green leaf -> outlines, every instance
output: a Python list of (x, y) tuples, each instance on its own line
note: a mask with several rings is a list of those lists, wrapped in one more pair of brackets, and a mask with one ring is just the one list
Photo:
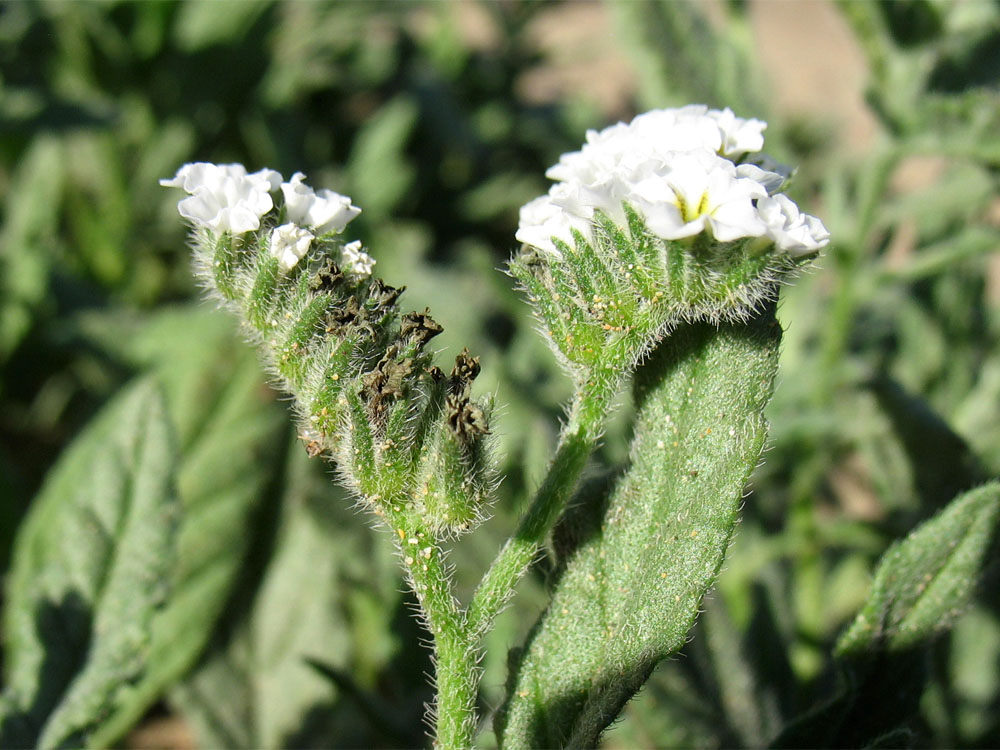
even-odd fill
[(7, 703), (16, 705), (20, 716), (6, 715), (1, 730), (5, 747), (29, 742), (46, 748), (87, 744), (104, 720), (131, 699), (131, 687), (140, 680), (148, 664), (154, 616), (166, 600), (174, 561), (179, 503), (175, 489), (177, 452), (161, 389), (153, 380), (142, 380), (113, 401), (71, 447), (36, 500), (16, 542), (5, 611)]
[[(404, 150), (418, 118), (418, 106), (410, 96), (401, 94), (385, 104), (367, 121), (357, 137), (347, 164), (347, 169), (352, 187), (352, 194), (369, 215), (382, 217), (390, 212), (409, 190), (415, 177), (415, 169), (406, 156)], [(383, 179), (385, 174), (393, 174), (392, 180)]]
[(64, 151), (59, 141), (47, 136), (35, 138), (20, 160), (20, 167), (14, 174), (9, 187), (3, 196), (4, 220), (0, 236), (0, 364), (3, 364), (27, 332), (46, 291), (55, 233), (58, 225), (57, 212), (64, 184)]
[(1000, 517), (1000, 483), (993, 482), (959, 496), (935, 517), (922, 524), (904, 540), (892, 546), (883, 557), (876, 571), (871, 593), (866, 604), (837, 644), (837, 654), (843, 657), (881, 650), (895, 651), (910, 648), (947, 630), (965, 607), (976, 585)]
[(174, 595), (155, 620), (147, 672), (133, 690), (131, 700), (104, 724), (94, 744), (108, 745), (120, 738), (165, 690), (191, 668), (203, 650), (260, 534), (270, 534), (269, 529), (257, 530), (261, 512), (275, 468), (285, 459), (286, 414), (266, 385), (254, 351), (235, 336), (229, 316), (220, 311), (196, 306), (163, 310), (143, 321), (133, 317), (101, 314), (81, 318), (80, 325), (88, 336), (132, 365), (153, 371), (163, 383), (181, 451), (176, 483), (184, 510), (178, 536), (178, 554), (174, 577)]
[[(367, 681), (365, 663), (374, 661), (383, 667), (392, 650), (389, 607), (395, 604), (399, 585), (389, 545), (370, 545), (365, 541), (369, 531), (351, 508), (343, 492), (332, 487), (327, 475), (299, 449), (291, 454), (281, 478), (284, 489), (273, 552), (259, 585), (234, 596), (235, 609), (248, 608), (244, 617), (223, 630), (201, 666), (169, 694), (206, 747), (369, 746), (374, 742), (366, 722), (359, 722), (355, 700), (340, 701), (340, 690), (310, 664), (314, 661), (354, 675), (354, 679)], [(352, 627), (351, 612), (362, 597), (377, 609), (373, 617)], [(370, 585), (378, 579), (385, 597), (373, 596)], [(419, 727), (419, 710), (410, 719)]]
[(498, 732), (505, 747), (592, 747), (629, 698), (640, 688), (657, 662), (678, 650), (685, 642), (705, 594), (715, 580), (735, 525), (744, 487), (763, 447), (767, 427), (761, 412), (770, 398), (781, 331), (770, 313), (746, 325), (693, 325), (679, 328), (637, 373), (638, 413), (628, 472), (618, 483), (606, 506), (601, 525), (579, 523), (578, 548), (568, 559), (554, 596), (511, 674), (507, 703), (498, 720)]
[(730, 106), (739, 114), (763, 114), (760, 74), (754, 69), (753, 37), (745, 16), (736, 4), (719, 9), (726, 14), (726, 24), (712, 24), (699, 4), (671, 2), (662, 0), (637, 0), (633, 2), (611, 4), (619, 32), (626, 42), (622, 45), (640, 72), (641, 100), (649, 107), (661, 107), (668, 103), (680, 105), (702, 101), (712, 106)]
[(902, 447), (910, 461), (914, 477), (914, 484), (926, 517), (946, 505), (956, 495), (977, 485), (986, 479), (971, 448), (925, 401), (908, 392), (899, 384), (887, 376), (878, 376), (871, 381), (870, 385), (880, 407), (889, 418)]
[(268, 8), (267, 3), (257, 1), (238, 4), (216, 3), (204, 4), (198, 3), (180, 6), (174, 26), (174, 35), (176, 43), (184, 52), (194, 53), (215, 45), (225, 45), (235, 40), (242, 39), (248, 34), (253, 25)]

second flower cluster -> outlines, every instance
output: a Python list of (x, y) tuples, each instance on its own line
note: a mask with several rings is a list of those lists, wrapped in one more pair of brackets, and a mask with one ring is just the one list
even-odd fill
[[(249, 174), (243, 165), (196, 162), (183, 165), (173, 178), (159, 181), (162, 186), (181, 188), (190, 195), (178, 203), (178, 212), (194, 226), (217, 235), (241, 235), (259, 230), (276, 207), (272, 194), (280, 191), (284, 203), (275, 214), (278, 225), (271, 227), (266, 240), (268, 248), (284, 271), (290, 271), (306, 255), (315, 239), (338, 234), (362, 211), (348, 197), (326, 189), (316, 190), (304, 183), (305, 175), (297, 171), (287, 183), (277, 171), (266, 168)], [(370, 275), (375, 261), (363, 251), (361, 241), (354, 241), (341, 246), (341, 266), (346, 273), (362, 278)]]
[(522, 207), (517, 239), (527, 245), (559, 256), (561, 244), (573, 248), (575, 230), (591, 241), (596, 210), (606, 213), (619, 227), (626, 224), (625, 204), (640, 213), (650, 233), (664, 240), (678, 240), (706, 233), (723, 243), (747, 237), (769, 238), (779, 251), (795, 256), (813, 254), (828, 243), (829, 234), (819, 219), (800, 212), (796, 204), (781, 192), (789, 172), (761, 153), (766, 122), (736, 117), (730, 109), (714, 110), (701, 104), (681, 108), (654, 110), (600, 131), (589, 131), (582, 150), (565, 154), (545, 174), (556, 182), (548, 193)]

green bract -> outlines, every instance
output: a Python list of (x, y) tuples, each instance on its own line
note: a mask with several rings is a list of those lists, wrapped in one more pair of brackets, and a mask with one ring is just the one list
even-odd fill
[(747, 320), (776, 297), (778, 285), (802, 264), (784, 253), (775, 252), (773, 243), (755, 237), (722, 243), (704, 234), (680, 240), (665, 240), (652, 234), (637, 211), (626, 205), (622, 208), (628, 220), (627, 228), (618, 227), (604, 212), (597, 212), (590, 242), (578, 231), (571, 246), (555, 238), (558, 255), (526, 246), (510, 261), (510, 271), (527, 292), (548, 340), (579, 383), (592, 377), (613, 379), (615, 388), (620, 377), (633, 371), (637, 363), (666, 335), (682, 322), (705, 321), (715, 324)]

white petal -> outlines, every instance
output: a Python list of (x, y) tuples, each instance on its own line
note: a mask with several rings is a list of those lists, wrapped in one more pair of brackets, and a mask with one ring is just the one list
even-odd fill
[(285, 199), (286, 217), (291, 222), (304, 225), (313, 229), (317, 235), (341, 232), (351, 220), (360, 214), (360, 209), (351, 204), (351, 199), (329, 190), (321, 190), (318, 194), (309, 186), (303, 183), (305, 176), (302, 172), (296, 172), (288, 183), (284, 183), (280, 186)]
[(159, 181), (161, 185), (182, 188), (192, 196), (179, 201), (178, 208), (180, 215), (196, 224), (207, 227), (217, 232), (229, 231), (238, 234), (258, 229), (260, 225), (260, 218), (274, 206), (268, 193), (280, 179), (280, 174), (266, 168), (249, 176), (241, 164), (218, 165), (202, 162), (184, 164), (172, 179)]
[(347, 244), (342, 247), (341, 258), (345, 271), (357, 277), (364, 278), (371, 274), (375, 264), (375, 260), (369, 255), (362, 250), (362, 243), (358, 240)]
[(272, 230), (269, 239), (269, 252), (278, 259), (280, 267), (286, 271), (291, 270), (308, 251), (314, 236), (306, 230), (292, 223), (286, 223)]

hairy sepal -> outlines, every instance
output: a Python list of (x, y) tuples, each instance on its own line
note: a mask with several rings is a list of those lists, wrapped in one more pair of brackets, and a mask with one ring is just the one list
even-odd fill
[(714, 324), (745, 321), (775, 299), (779, 284), (795, 273), (803, 262), (777, 251), (767, 238), (745, 238), (731, 242), (719, 242), (706, 233), (678, 240), (665, 240), (650, 233), (641, 216), (627, 204), (622, 204), (627, 226), (619, 226), (606, 214), (597, 210), (593, 221), (592, 242), (576, 231), (573, 245), (552, 237), (558, 254), (525, 247), (509, 262), (509, 270), (529, 297), (542, 333), (578, 386), (589, 381), (621, 381), (665, 335), (682, 323), (704, 321)]

